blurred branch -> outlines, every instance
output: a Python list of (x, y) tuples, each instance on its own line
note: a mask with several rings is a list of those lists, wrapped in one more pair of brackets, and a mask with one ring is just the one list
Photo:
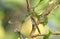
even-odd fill
[(32, 22), (32, 29), (31, 34), (35, 32), (36, 28), (37, 28), (37, 29), (40, 34), (40, 31), (36, 22), (33, 10), (32, 9), (30, 4), (30, 0), (26, 0), (27, 4), (27, 8), (31, 18)]
[[(49, 34), (36, 34), (31, 36), (32, 38), (34, 37), (41, 36), (45, 36)], [(51, 35), (60, 35), (60, 32), (54, 32), (56, 33), (52, 33)]]
[(56, 0), (52, 0), (47, 7), (45, 11), (41, 14), (39, 19), (38, 20), (39, 24), (41, 21), (41, 20), (45, 18), (45, 16), (46, 18), (48, 14), (49, 15), (52, 10), (55, 6), (55, 3), (58, 1)]

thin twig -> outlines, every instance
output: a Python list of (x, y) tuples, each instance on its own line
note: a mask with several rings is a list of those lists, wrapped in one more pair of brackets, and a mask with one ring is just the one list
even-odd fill
[[(49, 34), (36, 34), (31, 36), (32, 38), (34, 37), (41, 36), (45, 36)], [(51, 35), (60, 35), (60, 32), (54, 32), (56, 33), (51, 33)]]
[[(27, 3), (27, 9), (28, 9), (29, 13), (31, 16), (30, 16), (32, 21), (32, 30), (31, 33), (35, 32), (35, 30), (37, 28), (38, 32), (40, 33), (40, 31), (36, 22), (35, 17), (34, 17), (34, 13), (33, 10), (31, 9), (30, 0), (26, 0)], [(35, 27), (37, 27), (35, 28)]]
[(48, 6), (46, 9), (46, 11), (45, 11), (40, 15), (43, 17), (49, 15), (47, 14), (51, 14), (50, 13), (55, 6), (56, 0), (53, 0)]
[(52, 10), (55, 6), (56, 0), (53, 0), (47, 7), (45, 11), (41, 14), (39, 19), (38, 20), (39, 24), (40, 23), (42, 18), (43, 20), (46, 16), (47, 18), (47, 14), (48, 16)]

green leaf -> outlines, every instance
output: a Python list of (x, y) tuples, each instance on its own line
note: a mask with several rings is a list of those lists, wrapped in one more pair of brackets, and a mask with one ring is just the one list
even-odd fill
[(43, 39), (49, 39), (50, 36), (52, 32), (49, 30), (49, 32), (45, 37), (44, 35)]
[(34, 11), (38, 14), (36, 15), (41, 15), (43, 11), (44, 12), (45, 11), (49, 3), (49, 0), (45, 0), (41, 1), (35, 8), (34, 6)]

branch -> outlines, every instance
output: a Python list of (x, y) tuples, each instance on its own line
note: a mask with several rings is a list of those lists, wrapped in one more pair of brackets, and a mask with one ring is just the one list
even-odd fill
[[(32, 31), (31, 31), (31, 35), (32, 33), (35, 32), (35, 29), (37, 28), (38, 32), (40, 33), (40, 31), (36, 22), (33, 10), (32, 9), (30, 4), (30, 0), (26, 0), (27, 3), (27, 9), (28, 9), (28, 11), (31, 16), (30, 16), (32, 21)], [(35, 28), (35, 27), (37, 27)]]
[(55, 6), (55, 3), (58, 1), (54, 0), (52, 1), (51, 1), (49, 5), (47, 7), (45, 11), (41, 14), (39, 19), (38, 20), (40, 24), (40, 21), (46, 17), (48, 16), (46, 15), (49, 15), (52, 10)]
[[(30, 36), (33, 38), (39, 36), (45, 36), (49, 34), (37, 34)], [(60, 32), (54, 32), (56, 33), (52, 33), (51, 35), (60, 35)]]
[(31, 5), (30, 4), (30, 0), (26, 0), (27, 6), (28, 11), (31, 13), (32, 13)]

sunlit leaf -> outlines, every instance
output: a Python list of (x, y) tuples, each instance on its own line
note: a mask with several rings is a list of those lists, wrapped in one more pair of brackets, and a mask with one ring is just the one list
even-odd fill
[(45, 11), (47, 6), (48, 6), (49, 2), (49, 0), (44, 0), (40, 2), (38, 6), (36, 6), (34, 10), (37, 14), (37, 15), (41, 15), (43, 11), (44, 12)]

